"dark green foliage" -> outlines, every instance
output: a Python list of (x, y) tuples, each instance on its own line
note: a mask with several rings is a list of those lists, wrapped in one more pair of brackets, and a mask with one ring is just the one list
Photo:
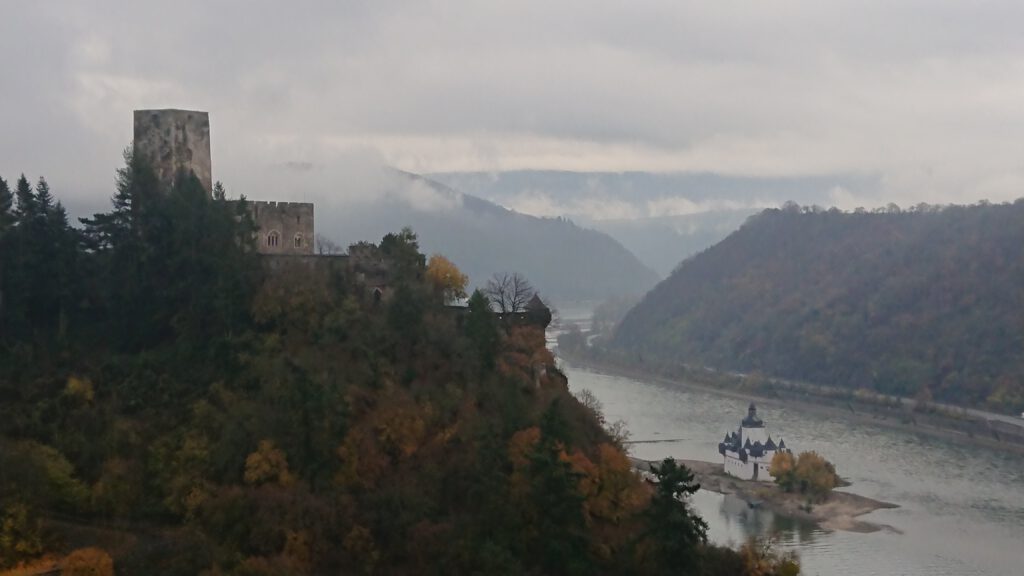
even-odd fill
[(499, 342), (498, 327), (495, 316), (491, 311), (490, 303), (487, 297), (479, 290), (475, 290), (468, 301), (468, 308), (469, 312), (465, 327), (466, 333), (472, 344), (477, 357), (485, 370), (493, 369), (497, 350)]
[(147, 165), (126, 153), (126, 168), (118, 172), (118, 191), (112, 199), (112, 211), (84, 220), (87, 246), (96, 252), (96, 264), (112, 281), (100, 304), (106, 312), (116, 309), (120, 313), (109, 317), (116, 324), (110, 327), (120, 348), (130, 352), (145, 349), (175, 336), (192, 352), (201, 353), (201, 348), (216, 347), (244, 327), (259, 271), (250, 239), (254, 228), (243, 199), (233, 202), (226, 201), (222, 186), (218, 188), (218, 197), (212, 200), (194, 175), (181, 175), (171, 191), (161, 191), (155, 176)]
[(14, 220), (14, 205), (13, 203), (14, 197), (6, 180), (0, 177), (0, 236), (2, 236)]
[(767, 375), (914, 397), (925, 389), (937, 400), (990, 407), (1003, 411), (1024, 410), (1024, 260), (1024, 200), (1013, 204), (962, 206), (848, 213), (790, 207), (762, 212), (725, 240), (685, 262), (625, 317), (611, 344), (620, 350), (637, 353), (652, 361), (681, 360), (689, 364), (749, 372), (757, 370)]
[(666, 458), (661, 465), (651, 467), (657, 477), (656, 492), (649, 510), (649, 527), (646, 536), (650, 541), (655, 559), (663, 574), (693, 573), (699, 565), (700, 552), (699, 546), (707, 541), (707, 523), (690, 510), (685, 498), (699, 490), (699, 484), (695, 484), (693, 475), (689, 469), (676, 463), (674, 459)]
[(46, 179), (40, 178), (34, 191), (23, 174), (18, 181), (16, 190), (17, 204), (12, 211), (6, 183), (0, 186), (0, 204), (6, 204), (6, 208), (0, 207), (0, 339), (22, 339), (47, 341), (64, 340), (70, 323), (75, 319), (79, 293), (78, 232), (69, 227), (64, 208), (59, 202), (55, 203)]
[(540, 564), (547, 573), (576, 574), (588, 574), (592, 571), (588, 548), (588, 536), (585, 529), (585, 520), (582, 508), (584, 498), (576, 489), (581, 476), (574, 472), (569, 464), (561, 459), (559, 444), (547, 434), (543, 434), (541, 443), (531, 458), (531, 504), (534, 509), (543, 511), (533, 529), (537, 532), (530, 548), (531, 555), (540, 559)]
[(422, 274), (426, 265), (426, 260), (424, 255), (420, 253), (417, 236), (410, 227), (405, 227), (398, 233), (389, 233), (384, 236), (380, 244), (380, 252), (389, 259), (393, 268), (393, 273), (397, 281), (404, 282), (419, 278)]
[(14, 214), (17, 221), (22, 224), (30, 222), (38, 213), (37, 199), (24, 173), (19, 178), (16, 184), (16, 188), (15, 197), (17, 201)]

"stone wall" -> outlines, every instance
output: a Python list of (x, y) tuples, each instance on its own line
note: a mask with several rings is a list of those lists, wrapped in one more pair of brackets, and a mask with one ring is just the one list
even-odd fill
[(148, 159), (161, 182), (168, 190), (173, 186), (175, 177), (180, 170), (193, 172), (207, 191), (212, 192), (212, 169), (210, 147), (210, 126), (208, 113), (197, 111), (165, 109), (161, 110), (134, 110), (134, 155)]
[(260, 201), (249, 201), (250, 209), (254, 220), (258, 228), (257, 237), (257, 251), (263, 254), (313, 254), (315, 238), (314, 219), (314, 207), (313, 203)]

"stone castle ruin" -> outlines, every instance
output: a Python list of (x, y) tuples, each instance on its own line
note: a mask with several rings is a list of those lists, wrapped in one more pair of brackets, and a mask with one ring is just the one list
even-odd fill
[(212, 193), (212, 173), (209, 117), (207, 112), (168, 109), (160, 110), (135, 110), (134, 115), (134, 130), (133, 151), (135, 155), (146, 158), (150, 163), (159, 181), (168, 189), (173, 187), (176, 176), (180, 173), (193, 172), (208, 193)]
[[(213, 187), (209, 117), (208, 112), (172, 109), (136, 110), (134, 114), (134, 134), (133, 153), (149, 162), (162, 185), (167, 189), (171, 189), (178, 174), (191, 172), (197, 177), (206, 191), (212, 194)], [(255, 240), (258, 253), (277, 255), (312, 255), (314, 251), (314, 205), (310, 203), (267, 201), (250, 201), (250, 211), (258, 229)]]
[[(348, 254), (315, 254), (314, 204), (310, 203), (278, 201), (248, 201), (250, 213), (258, 229), (253, 240), (258, 252), (264, 256), (263, 263), (269, 270), (285, 274), (296, 265), (325, 270), (342, 270), (351, 275), (366, 297), (374, 302), (386, 301), (391, 295), (391, 263), (378, 246), (368, 243), (360, 243), (349, 247)], [(150, 164), (164, 189), (170, 190), (179, 174), (194, 174), (211, 198), (213, 190), (209, 116), (207, 112), (172, 109), (155, 109), (134, 111), (134, 136), (133, 153)], [(503, 321), (516, 324), (531, 323), (546, 327), (551, 319), (551, 312), (536, 296), (524, 312), (501, 315)], [(461, 313), (469, 309), (456, 307)]]
[(259, 229), (257, 233), (258, 252), (268, 254), (314, 254), (314, 205), (310, 203), (263, 201), (252, 201), (250, 205), (252, 216)]

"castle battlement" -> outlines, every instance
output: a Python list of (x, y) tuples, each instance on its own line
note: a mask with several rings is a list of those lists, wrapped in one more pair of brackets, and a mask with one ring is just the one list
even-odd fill
[(307, 209), (312, 210), (314, 205), (313, 203), (305, 202), (281, 201), (273, 201), (247, 200), (251, 204), (262, 208), (275, 209), (285, 209), (289, 208), (298, 209)]
[(249, 210), (258, 229), (257, 236), (257, 250), (265, 254), (303, 254), (312, 255), (314, 251), (314, 207), (313, 203), (280, 201), (250, 201)]

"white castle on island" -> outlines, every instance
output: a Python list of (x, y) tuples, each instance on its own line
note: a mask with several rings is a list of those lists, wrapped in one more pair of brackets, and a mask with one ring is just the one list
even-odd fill
[(750, 403), (747, 417), (742, 420), (739, 430), (727, 433), (723, 442), (719, 444), (719, 452), (724, 457), (724, 473), (743, 479), (770, 482), (774, 480), (769, 471), (772, 459), (779, 452), (789, 452), (782, 440), (776, 445), (766, 430), (763, 421), (758, 417), (755, 403)]

